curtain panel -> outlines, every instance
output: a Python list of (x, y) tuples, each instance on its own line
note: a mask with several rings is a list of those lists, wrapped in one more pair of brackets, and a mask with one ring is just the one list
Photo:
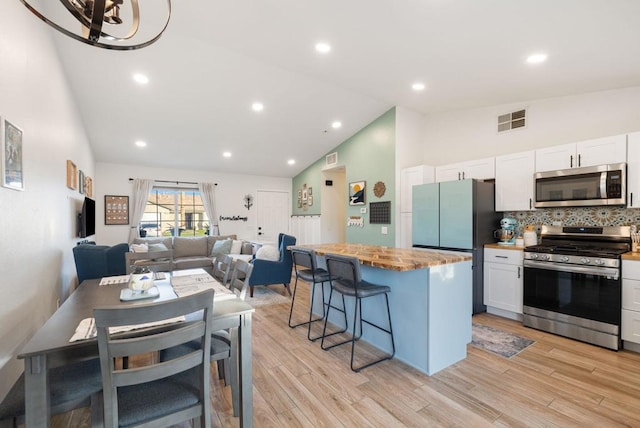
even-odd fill
[(198, 186), (201, 197), (204, 207), (211, 224), (210, 233), (211, 236), (219, 236), (220, 234), (217, 213), (216, 214), (215, 191), (215, 184), (211, 183), (199, 183)]
[(129, 244), (133, 243), (134, 239), (139, 238), (139, 225), (142, 219), (146, 206), (150, 192), (154, 185), (154, 180), (148, 179), (133, 179), (133, 192), (132, 203), (130, 209), (132, 223), (129, 236)]

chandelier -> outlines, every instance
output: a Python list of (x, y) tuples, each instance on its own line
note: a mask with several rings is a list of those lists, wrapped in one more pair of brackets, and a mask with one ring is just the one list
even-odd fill
[(53, 28), (74, 39), (90, 45), (102, 48), (116, 50), (133, 50), (148, 46), (158, 40), (168, 25), (171, 14), (171, 0), (166, 0), (166, 7), (162, 0), (148, 0), (145, 6), (149, 5), (149, 9), (145, 9), (145, 25), (140, 26), (140, 12), (138, 0), (59, 0), (59, 3), (54, 0), (20, 0), (30, 11)]

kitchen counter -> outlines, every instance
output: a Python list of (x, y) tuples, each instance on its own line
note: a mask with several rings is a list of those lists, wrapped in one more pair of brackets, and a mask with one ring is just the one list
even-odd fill
[(484, 247), (485, 248), (510, 250), (514, 250), (523, 251), (525, 247), (524, 246), (508, 245), (501, 245), (496, 243), (493, 243), (489, 244), (485, 244)]
[(621, 256), (623, 260), (640, 261), (640, 252), (629, 252), (622, 254), (622, 256)]
[[(433, 374), (465, 358), (467, 346), (471, 341), (472, 329), (472, 253), (455, 253), (432, 250), (401, 249), (370, 245), (339, 243), (336, 244), (298, 245), (292, 247), (315, 249), (320, 267), (326, 267), (323, 256), (330, 253), (356, 257), (360, 260), (362, 278), (371, 283), (389, 286), (391, 290), (388, 296), (396, 348), (395, 358), (429, 375)], [(380, 295), (363, 301), (363, 312), (366, 318), (382, 326), (387, 326), (385, 299)], [(390, 341), (388, 335), (365, 325), (361, 339), (386, 352), (390, 352)], [(318, 315), (323, 313), (322, 287), (316, 287), (313, 312)], [(338, 327), (344, 327), (344, 319), (338, 311), (332, 310), (328, 320)], [(354, 320), (354, 299), (346, 296), (347, 318), (349, 324)], [(329, 287), (325, 287), (325, 302), (329, 297)]]
[(472, 259), (471, 254), (459, 253), (454, 254), (450, 253), (438, 252), (437, 250), (429, 251), (425, 251), (410, 249), (404, 249), (371, 245), (341, 243), (331, 244), (303, 245), (302, 248), (307, 248), (315, 250), (316, 254), (322, 256), (329, 253), (342, 255), (346, 256), (357, 257), (362, 265), (384, 269), (398, 271), (407, 271), (466, 261)]

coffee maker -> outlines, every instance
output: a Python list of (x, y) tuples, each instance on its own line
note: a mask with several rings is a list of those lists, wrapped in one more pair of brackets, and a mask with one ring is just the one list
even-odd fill
[(493, 236), (499, 240), (498, 245), (515, 245), (515, 241), (517, 236), (517, 221), (515, 218), (505, 217), (500, 222), (501, 229), (495, 231)]

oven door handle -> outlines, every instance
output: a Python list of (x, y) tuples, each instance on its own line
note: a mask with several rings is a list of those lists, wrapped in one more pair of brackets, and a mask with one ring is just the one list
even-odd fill
[(524, 260), (524, 267), (535, 268), (545, 270), (551, 270), (563, 272), (586, 274), (610, 278), (616, 280), (619, 278), (619, 269), (615, 268), (595, 268), (588, 266), (583, 266), (568, 264), (560, 264), (528, 260)]

